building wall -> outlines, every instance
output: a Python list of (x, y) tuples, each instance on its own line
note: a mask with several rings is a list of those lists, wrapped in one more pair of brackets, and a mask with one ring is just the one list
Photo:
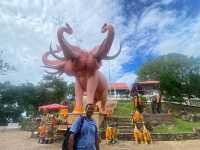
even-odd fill
[(130, 98), (129, 94), (129, 90), (125, 89), (112, 89), (108, 91), (108, 95), (109, 99), (115, 100), (113, 99), (118, 100), (129, 100)]

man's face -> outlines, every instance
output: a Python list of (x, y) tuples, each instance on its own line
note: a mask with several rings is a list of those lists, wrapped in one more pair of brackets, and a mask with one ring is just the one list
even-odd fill
[(89, 104), (86, 109), (86, 114), (87, 116), (91, 116), (93, 114), (94, 110), (94, 105), (93, 104)]

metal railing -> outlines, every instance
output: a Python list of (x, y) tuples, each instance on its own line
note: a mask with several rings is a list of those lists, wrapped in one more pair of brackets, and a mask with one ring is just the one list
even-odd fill
[(108, 99), (113, 100), (131, 100), (131, 97), (126, 95), (108, 95)]

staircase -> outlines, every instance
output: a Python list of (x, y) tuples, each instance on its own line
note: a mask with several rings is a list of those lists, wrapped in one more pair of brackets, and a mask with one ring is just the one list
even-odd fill
[(117, 120), (118, 138), (120, 140), (132, 140), (133, 129), (132, 122), (130, 119), (131, 118), (118, 118)]
[[(131, 122), (130, 118), (124, 117), (112, 117), (110, 120), (110, 124), (115, 123), (117, 123), (118, 135), (118, 139), (121, 140), (133, 140), (133, 133), (132, 120)], [(167, 114), (157, 114), (145, 113), (143, 114), (145, 122), (145, 125), (151, 132), (153, 127), (159, 125), (157, 124), (166, 123), (166, 124), (172, 122), (173, 120), (171, 116)], [(159, 135), (154, 133), (151, 133), (153, 140), (160, 139)], [(103, 131), (105, 131), (106, 125), (105, 120), (104, 124)], [(144, 124), (141, 122), (137, 125), (141, 126)], [(104, 134), (103, 137), (104, 139)]]
[[(112, 123), (117, 123), (118, 137), (119, 140), (132, 140), (133, 129), (131, 120), (129, 119), (131, 118), (113, 117), (110, 119), (111, 124)], [(104, 140), (105, 136), (106, 122), (104, 122), (103, 130), (104, 132), (102, 133), (102, 137)]]
[(123, 133), (132, 133), (133, 129), (131, 120), (129, 119), (131, 118), (117, 118), (118, 119), (117, 122), (117, 126), (119, 135), (121, 133), (125, 134)]

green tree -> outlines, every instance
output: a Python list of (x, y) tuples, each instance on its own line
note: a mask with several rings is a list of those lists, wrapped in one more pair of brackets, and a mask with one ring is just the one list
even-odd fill
[(199, 86), (198, 82), (199, 84), (200, 67), (200, 63), (199, 59), (185, 56), (186, 55), (171, 53), (173, 54), (164, 55), (159, 57), (144, 64), (140, 69), (137, 74), (138, 74), (138, 79), (139, 81), (144, 80), (160, 80), (160, 88), (162, 93), (171, 100), (175, 100), (181, 102), (182, 100), (183, 95), (188, 95), (186, 96), (194, 95), (198, 96)]
[(163, 72), (162, 74), (161, 72), (160, 79), (160, 87), (161, 93), (165, 95), (167, 99), (168, 100), (182, 102), (182, 86), (181, 82), (175, 75), (171, 73)]
[(17, 86), (14, 86), (9, 83), (10, 82), (6, 82), (4, 83), (0, 83), (0, 124), (7, 123), (10, 121), (18, 121), (20, 117), (23, 110), (19, 104), (17, 100), (18, 98)]
[(55, 76), (50, 75), (46, 75), (40, 83), (39, 86), (42, 88), (46, 89), (49, 96), (48, 101), (48, 103), (60, 103), (64, 98), (65, 100), (67, 89), (67, 82), (65, 82), (63, 78), (59, 78)]
[(194, 64), (194, 59), (181, 54), (171, 53), (173, 54), (164, 55), (159, 57), (144, 64), (140, 69), (137, 74), (138, 74), (138, 80), (147, 80), (149, 79), (154, 80), (158, 80), (160, 79), (160, 75), (166, 72), (167, 73), (172, 74), (176, 76), (176, 78), (183, 79), (191, 72), (192, 67)]
[(21, 114), (25, 111), (27, 116), (34, 115), (38, 113), (38, 106), (50, 103), (60, 103), (66, 96), (67, 89), (68, 89), (70, 90), (68, 91), (73, 93), (73, 84), (70, 84), (69, 87), (68, 87), (66, 82), (63, 79), (47, 75), (49, 76), (45, 76), (43, 80), (38, 84), (40, 85), (34, 85), (31, 83), (27, 83), (20, 85), (13, 85), (8, 82), (2, 83), (0, 83), (0, 123), (6, 123), (9, 121), (14, 120), (12, 121), (17, 121), (21, 118)]
[(74, 83), (71, 83), (67, 85), (67, 95), (70, 95), (74, 97), (75, 95), (75, 87)]
[(186, 93), (188, 94), (186, 95), (194, 95), (198, 97), (200, 97), (200, 74), (197, 74), (191, 73), (188, 78), (189, 78), (188, 83), (187, 81), (188, 86), (186, 87), (189, 87), (185, 89), (187, 89)]
[(38, 111), (38, 106), (42, 105), (43, 104), (48, 102), (49, 95), (47, 90), (43, 88), (39, 87), (41, 86), (36, 86), (31, 83), (28, 83), (18, 86), (17, 94), (18, 92), (18, 100), (17, 98), (18, 103), (22, 106), (23, 111), (29, 116), (30, 115), (36, 114)]

